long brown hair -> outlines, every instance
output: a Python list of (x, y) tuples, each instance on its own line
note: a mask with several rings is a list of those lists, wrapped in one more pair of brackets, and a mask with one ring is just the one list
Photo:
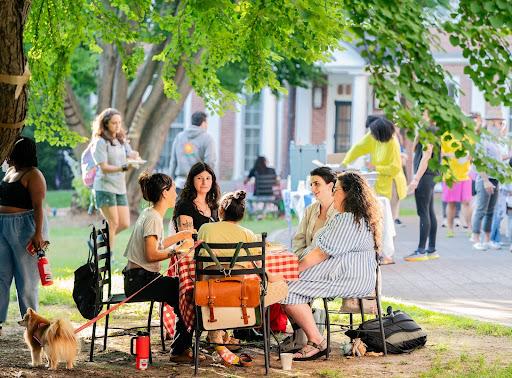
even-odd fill
[[(98, 115), (94, 121), (93, 126), (93, 137), (100, 137), (110, 142), (111, 145), (113, 145), (113, 136), (109, 133), (108, 129), (108, 125), (113, 116), (117, 115), (121, 116), (121, 113), (117, 109), (111, 108), (106, 108)], [(121, 127), (115, 138), (122, 144), (124, 144), (126, 137), (126, 133), (122, 127)]]
[(352, 213), (356, 224), (360, 226), (364, 224), (361, 220), (364, 220), (369, 230), (373, 233), (374, 247), (376, 251), (380, 251), (382, 236), (382, 216), (380, 206), (372, 189), (368, 184), (365, 178), (355, 171), (345, 171), (337, 176), (337, 181), (345, 193), (345, 198), (342, 204), (343, 211)]

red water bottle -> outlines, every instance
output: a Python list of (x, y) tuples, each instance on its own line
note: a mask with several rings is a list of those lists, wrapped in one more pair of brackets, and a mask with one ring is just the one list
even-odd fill
[(37, 251), (38, 261), (38, 268), (42, 285), (44, 286), (48, 286), (53, 284), (53, 280), (51, 271), (48, 259), (46, 258), (44, 250), (40, 249), (42, 250)]
[[(147, 370), (150, 360), (150, 340), (149, 333), (145, 332), (139, 331), (136, 337), (131, 337), (130, 349), (130, 353), (136, 356), (136, 369), (141, 370)], [(134, 341), (136, 341), (135, 348), (135, 353), (134, 350)]]

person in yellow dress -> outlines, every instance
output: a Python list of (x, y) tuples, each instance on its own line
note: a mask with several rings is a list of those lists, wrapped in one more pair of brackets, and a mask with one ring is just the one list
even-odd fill
[[(448, 158), (449, 171), (443, 176), (442, 187), (442, 201), (447, 203), (447, 237), (454, 237), (454, 221), (456, 213), (456, 204), (461, 203), (462, 214), (465, 220), (466, 225), (470, 226), (472, 213), (471, 205), (472, 195), (472, 186), (470, 174), (471, 162), (469, 154), (459, 158), (455, 157), (455, 153), (460, 147), (460, 141), (455, 139), (449, 133), (444, 133), (441, 139), (441, 155)], [(453, 179), (451, 187), (447, 184), (448, 179)], [(451, 139), (445, 141), (446, 135), (450, 135)]]
[(393, 219), (397, 219), (398, 215), (399, 201), (407, 196), (407, 184), (402, 165), (399, 142), (395, 134), (395, 128), (392, 122), (382, 116), (377, 117), (369, 116), (375, 118), (370, 123), (369, 127), (370, 131), (358, 142), (350, 148), (341, 164), (345, 166), (362, 156), (370, 154), (371, 164), (375, 169), (378, 174), (375, 186), (375, 190), (378, 195), (384, 196), (390, 199)]

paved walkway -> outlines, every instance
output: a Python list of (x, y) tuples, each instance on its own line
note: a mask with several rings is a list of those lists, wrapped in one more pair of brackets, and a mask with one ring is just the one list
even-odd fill
[[(479, 319), (512, 326), (512, 256), (507, 247), (500, 250), (477, 251), (473, 249), (466, 232), (462, 230), (456, 232), (455, 238), (446, 238), (444, 228), (438, 228), (438, 248), (441, 258), (437, 260), (411, 263), (403, 261), (403, 257), (409, 254), (416, 248), (419, 229), (417, 217), (403, 217), (404, 227), (397, 228), (395, 264), (382, 267), (383, 277), (383, 295), (403, 302), (442, 312), (464, 315)], [(288, 244), (288, 230), (279, 230), (270, 235), (269, 240)]]

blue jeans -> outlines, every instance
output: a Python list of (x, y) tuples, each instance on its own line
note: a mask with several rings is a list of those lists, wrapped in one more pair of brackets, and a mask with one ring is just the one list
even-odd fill
[(494, 209), (498, 198), (499, 190), (499, 184), (497, 180), (491, 179), (490, 180), (495, 186), (493, 193), (489, 194), (484, 187), (483, 180), (478, 176), (476, 184), (475, 210), (472, 219), (472, 232), (479, 235), (482, 228), (484, 233), (490, 233), (493, 217)]
[(37, 256), (32, 256), (27, 252), (26, 247), (29, 242), (34, 235), (35, 231), (34, 211), (30, 210), (25, 212), (9, 214), (0, 214), (0, 323), (5, 322), (7, 315), (9, 300), (10, 287), (14, 277), (17, 292), (17, 296), (21, 317), (25, 314), (28, 306), (37, 311), (38, 303), (38, 289), (40, 281), (37, 264)]
[(501, 243), (501, 235), (500, 230), (501, 226), (501, 222), (505, 215), (506, 211), (506, 193), (504, 189), (500, 189), (496, 205), (494, 211), (492, 223), (491, 230), (490, 240), (497, 243)]

